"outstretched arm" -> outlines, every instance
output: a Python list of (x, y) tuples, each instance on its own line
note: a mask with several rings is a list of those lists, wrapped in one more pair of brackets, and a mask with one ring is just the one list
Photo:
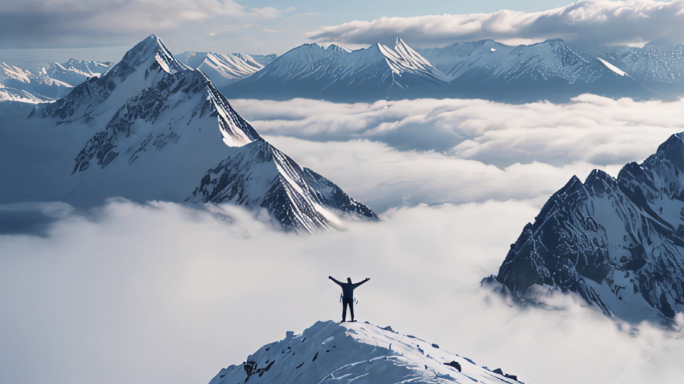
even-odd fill
[(329, 276), (329, 279), (336, 283), (337, 284), (341, 286), (342, 284), (342, 283), (335, 279), (331, 276)]
[(361, 285), (370, 280), (371, 279), (367, 278), (366, 279), (360, 282), (354, 284), (354, 288), (355, 288)]

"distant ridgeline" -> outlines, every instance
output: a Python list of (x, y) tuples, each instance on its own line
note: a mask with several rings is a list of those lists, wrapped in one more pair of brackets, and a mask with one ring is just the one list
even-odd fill
[(286, 99), (301, 97), (346, 102), (371, 101), (382, 99), (423, 98), (476, 98), (517, 103), (545, 100), (564, 102), (580, 94), (589, 93), (610, 97), (629, 97), (637, 99), (670, 99), (684, 96), (684, 45), (649, 44), (642, 48), (624, 47), (608, 47), (597, 49), (572, 49), (563, 40), (555, 39), (532, 45), (509, 46), (488, 40), (417, 51), (412, 49), (402, 39), (397, 39), (396, 47), (392, 49), (381, 44), (375, 44), (369, 48), (352, 51), (334, 45), (324, 48), (315, 44), (302, 45), (277, 58), (252, 75), (226, 86), (226, 94), (236, 98)]
[[(306, 44), (295, 48), (277, 58), (273, 55), (222, 54), (211, 52), (187, 52), (177, 55), (178, 60), (205, 73), (219, 89), (231, 98), (248, 98), (282, 100), (300, 97), (345, 102), (369, 102), (381, 99), (446, 98), (479, 98), (496, 101), (519, 103), (542, 100), (565, 102), (577, 95), (588, 93), (614, 98), (629, 97), (636, 99), (677, 99), (684, 95), (684, 46), (655, 41), (641, 48), (631, 47), (610, 47), (588, 48), (570, 47), (563, 40), (555, 39), (532, 45), (509, 46), (490, 40), (455, 44), (440, 48), (415, 50), (398, 38), (394, 49), (379, 43), (353, 52), (333, 44), (325, 48), (316, 44)], [(73, 87), (89, 76), (98, 75), (102, 68), (92, 68), (106, 64), (94, 62), (87, 69), (71, 61), (63, 65), (57, 64), (36, 75), (4, 64), (0, 72), (0, 100), (19, 100), (36, 102), (55, 99), (67, 94), (63, 87)], [(69, 80), (54, 72), (73, 71), (72, 67), (83, 77)]]
[(0, 101), (15, 101), (33, 103), (39, 103), (53, 100), (63, 97), (77, 85), (85, 81), (90, 77), (99, 76), (108, 70), (112, 64), (108, 62), (86, 61), (71, 59), (64, 64), (54, 63), (34, 72), (4, 63), (0, 63)]
[[(541, 287), (552, 290), (579, 293), (588, 303), (598, 306), (604, 313), (635, 323), (644, 320), (670, 322), (677, 312), (684, 312), (684, 132), (672, 136), (641, 164), (631, 163), (625, 165), (616, 179), (599, 170), (593, 170), (584, 183), (575, 176), (545, 204), (533, 223), (526, 225), (517, 241), (512, 246), (494, 279), (505, 286), (507, 292), (521, 300), (533, 300), (538, 292), (534, 287)], [(493, 277), (484, 281), (493, 282)]]

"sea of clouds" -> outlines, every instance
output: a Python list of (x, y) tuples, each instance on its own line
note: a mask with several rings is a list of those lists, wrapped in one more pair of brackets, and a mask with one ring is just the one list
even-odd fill
[(480, 285), (480, 279), (495, 273), (525, 224), (533, 220), (543, 203), (573, 175), (583, 179), (596, 167), (615, 175), (625, 162), (642, 160), (670, 135), (684, 129), (683, 102), (639, 102), (582, 96), (567, 104), (535, 103), (515, 106), (478, 100), (437, 100), (383, 101), (372, 104), (339, 104), (308, 100), (282, 102), (239, 100), (231, 104), (275, 145), (303, 165), (316, 170), (380, 213), (380, 223), (348, 223), (346, 230), (303, 236), (278, 232), (237, 207), (223, 206), (201, 211), (162, 201), (141, 205), (118, 199), (84, 213), (61, 203), (0, 205), (0, 372), (6, 382), (105, 383), (206, 383), (223, 367), (242, 362), (264, 344), (281, 339), (289, 329), (298, 333), (319, 320), (340, 319), (339, 290), (326, 276), (372, 280), (358, 290), (357, 318), (423, 338), (483, 365), (516, 374), (526, 383), (679, 383), (683, 374), (684, 342), (681, 331), (663, 331), (650, 324), (632, 326), (617, 323), (569, 296), (549, 298), (560, 310), (520, 309)]

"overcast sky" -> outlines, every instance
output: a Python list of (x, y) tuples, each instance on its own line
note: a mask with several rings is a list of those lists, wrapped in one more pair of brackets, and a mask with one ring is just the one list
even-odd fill
[[(252, 0), (116, 0), (101, 1), (80, 0), (0, 0), (0, 61), (30, 55), (61, 60), (65, 57), (118, 61), (125, 51), (150, 34), (159, 35), (173, 52), (210, 50), (220, 52), (243, 52), (253, 54), (282, 53), (298, 45), (311, 42), (338, 43), (354, 49), (378, 42), (390, 43), (398, 35), (411, 45), (419, 47), (490, 38), (509, 43), (530, 43), (557, 37), (570, 41), (606, 44), (641, 44), (662, 36), (681, 42), (684, 26), (683, 1), (663, 2), (650, 0), (628, 1), (582, 1), (575, 3), (559, 0), (494, 0), (470, 1), (428, 0), (413, 2), (348, 0), (344, 2)], [(26, 48), (41, 48), (29, 52)]]

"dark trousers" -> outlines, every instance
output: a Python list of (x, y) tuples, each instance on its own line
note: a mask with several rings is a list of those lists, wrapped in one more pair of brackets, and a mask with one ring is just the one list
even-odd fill
[(346, 321), (346, 309), (348, 305), (349, 307), (351, 316), (351, 320), (354, 321), (354, 320), (353, 299), (345, 298), (343, 298), (342, 301), (343, 307), (343, 311), (342, 315), (343, 319), (342, 321)]

